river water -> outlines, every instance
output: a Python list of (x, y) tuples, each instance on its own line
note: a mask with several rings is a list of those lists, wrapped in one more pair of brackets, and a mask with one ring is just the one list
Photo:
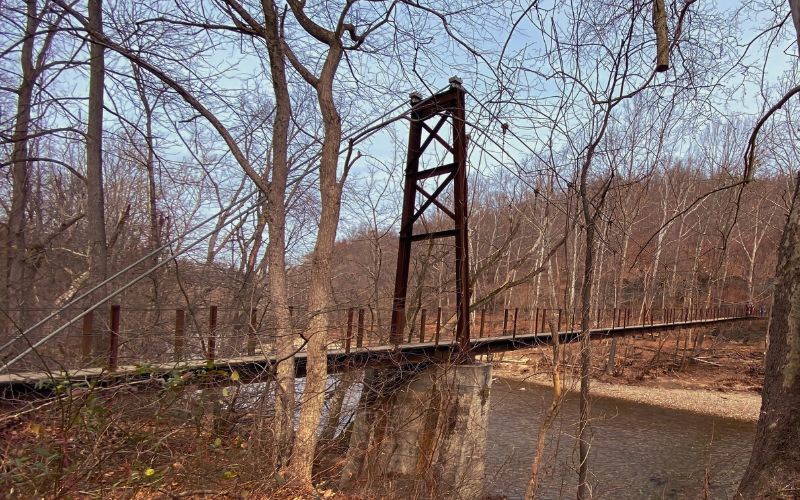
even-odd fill
[[(595, 499), (702, 498), (704, 483), (708, 480), (711, 499), (731, 498), (749, 458), (755, 428), (753, 424), (606, 398), (595, 398), (592, 409), (592, 437), (590, 455), (591, 482)], [(551, 389), (508, 379), (495, 379), (491, 392), (486, 470), (488, 493), (496, 497), (521, 498), (524, 493), (532, 461), (538, 428), (551, 399)], [(543, 499), (574, 498), (577, 480), (577, 448), (574, 436), (578, 414), (578, 401), (576, 395), (569, 395), (559, 417), (551, 429), (541, 472), (543, 476), (536, 496)]]

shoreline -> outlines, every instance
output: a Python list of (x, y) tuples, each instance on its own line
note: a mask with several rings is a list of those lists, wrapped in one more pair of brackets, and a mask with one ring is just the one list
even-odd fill
[[(761, 404), (761, 395), (755, 392), (743, 391), (719, 391), (704, 389), (669, 388), (665, 387), (610, 383), (592, 378), (591, 383), (591, 395), (615, 399), (669, 409), (680, 410), (715, 417), (754, 423), (758, 420)], [(549, 374), (539, 374), (521, 373), (520, 370), (494, 362), (493, 367), (493, 377), (506, 378), (551, 388), (552, 380)], [(563, 392), (577, 393), (579, 382), (578, 378), (568, 377), (562, 380)]]

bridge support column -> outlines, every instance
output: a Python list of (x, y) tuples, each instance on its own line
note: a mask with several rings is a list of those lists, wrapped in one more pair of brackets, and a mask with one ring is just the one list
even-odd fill
[[(459, 78), (451, 77), (449, 89), (423, 100), (420, 94), (412, 93), (410, 97), (411, 114), (402, 211), (400, 222), (399, 243), (390, 331), (390, 343), (397, 345), (402, 343), (406, 319), (406, 303), (412, 246), (412, 242), (451, 237), (455, 238), (456, 354), (465, 361), (470, 347), (470, 335), (469, 312), (470, 296), (468, 242), (467, 140), (465, 112), (465, 91)], [(414, 232), (415, 225), (431, 206), (454, 220), (452, 229), (429, 232)], [(452, 162), (420, 170), (423, 154), (428, 148), (445, 147), (441, 154), (452, 156)], [(450, 140), (439, 131), (450, 122)], [(420, 183), (431, 178), (437, 179), (435, 188)], [(452, 205), (447, 206), (448, 190), (452, 184)], [(436, 125), (426, 122), (435, 119)], [(428, 133), (423, 142), (423, 132)], [(418, 197), (421, 203), (417, 208)]]
[[(343, 490), (364, 489), (379, 495), (385, 494), (472, 499), (483, 498), (484, 462), (487, 439), (491, 365), (487, 364), (430, 365), (401, 386), (381, 395), (375, 394), (362, 398), (366, 403), (358, 410), (350, 439), (350, 445), (340, 484)], [(384, 384), (373, 384), (380, 375), (373, 372), (365, 378), (365, 390)]]

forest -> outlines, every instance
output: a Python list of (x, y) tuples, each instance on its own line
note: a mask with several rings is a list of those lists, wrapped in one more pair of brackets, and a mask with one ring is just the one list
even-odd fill
[[(724, 376), (737, 380), (750, 414), (738, 465), (696, 477), (673, 497), (794, 498), (800, 493), (800, 329), (795, 319), (800, 302), (800, 202), (797, 197), (800, 150), (800, 2), (793, 0), (486, 1), (4, 0), (0, 6), (0, 364), (0, 488), (6, 497), (255, 498), (645, 498), (665, 496), (665, 489), (613, 494), (614, 478), (594, 469), (608, 450), (592, 442), (609, 386), (713, 389)], [(505, 389), (520, 381), (546, 386), (533, 423), (498, 422)], [(433, 128), (420, 118), (416, 103), (451, 92), (463, 96), (463, 119), (454, 111)], [(479, 418), (458, 381), (461, 365), (489, 368)], [(463, 353), (462, 329), (470, 338), (531, 335), (535, 344)], [(463, 144), (467, 199), (435, 174), (452, 163), (458, 172), (458, 144)], [(382, 364), (332, 365), (336, 353), (365, 355), (395, 347)], [(436, 354), (409, 362), (397, 341), (433, 345)], [(524, 442), (525, 457), (492, 458), (501, 439)], [(404, 239), (414, 240), (402, 302), (397, 302)], [(497, 478), (519, 466), (513, 493)], [(424, 128), (422, 149), (413, 143), (415, 122)], [(463, 212), (469, 232), (450, 228)], [(650, 326), (649, 335), (623, 331), (632, 325)], [(422, 171), (409, 199), (407, 181)], [(422, 207), (407, 227), (407, 208)]]

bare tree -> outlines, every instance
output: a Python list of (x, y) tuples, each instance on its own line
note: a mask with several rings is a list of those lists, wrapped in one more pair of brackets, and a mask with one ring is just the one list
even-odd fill
[[(103, 113), (105, 86), (105, 67), (104, 46), (93, 36), (90, 46), (89, 73), (88, 120), (86, 138), (88, 247), (89, 282), (93, 285), (106, 279), (108, 262), (105, 223), (105, 203), (103, 177)], [(102, 0), (89, 0), (87, 18), (91, 33), (103, 33)]]
[[(765, 376), (761, 408), (752, 455), (737, 492), (744, 498), (797, 495), (800, 490), (800, 470), (797, 466), (800, 461), (800, 414), (796, 411), (800, 404), (800, 329), (796, 317), (800, 302), (800, 273), (800, 178), (798, 178), (779, 249), (779, 260), (776, 272), (774, 302), (767, 334), (768, 346), (765, 361)], [(751, 136), (745, 170), (746, 176), (752, 175), (754, 166), (752, 162), (755, 157), (755, 139), (760, 128), (766, 120), (780, 109), (794, 90), (790, 91), (760, 119)], [(798, 51), (800, 56), (800, 1), (790, 0), (789, 4), (797, 35)]]

